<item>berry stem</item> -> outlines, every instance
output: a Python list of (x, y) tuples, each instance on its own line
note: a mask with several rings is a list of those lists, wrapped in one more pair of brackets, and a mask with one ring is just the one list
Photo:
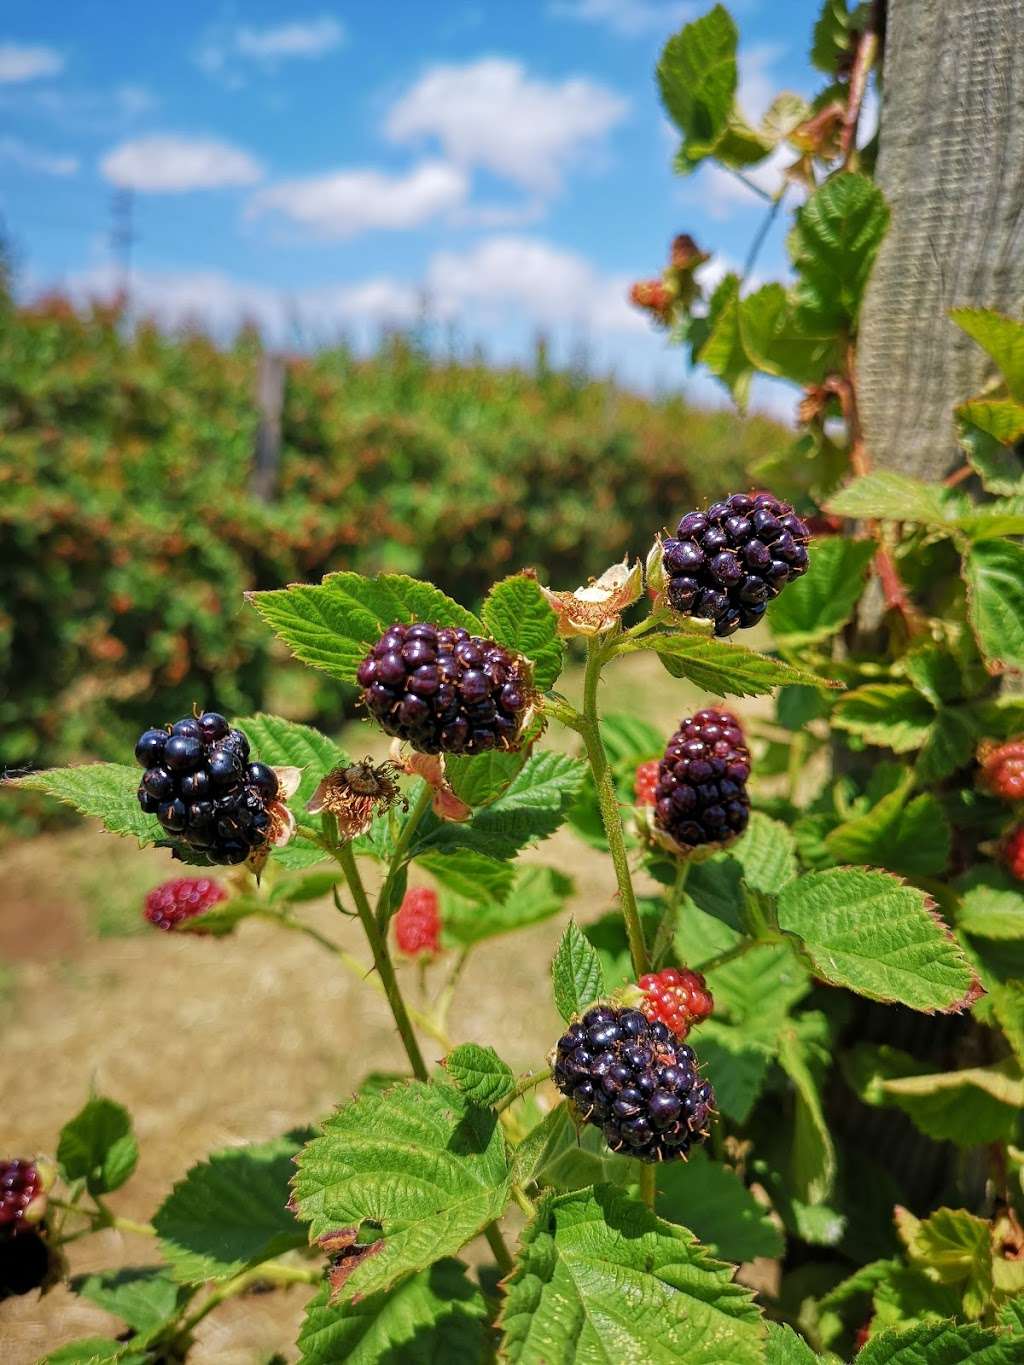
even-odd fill
[(729, 949), (702, 963), (693, 969), (703, 975), (742, 957), (753, 948), (759, 945), (759, 940), (752, 938), (745, 938)]
[(494, 1256), (496, 1262), (503, 1275), (509, 1274), (514, 1268), (514, 1261), (502, 1234), (496, 1222), (488, 1225), (484, 1230), (483, 1234)]
[(497, 1112), (500, 1113), (504, 1111), (530, 1090), (551, 1077), (551, 1071), (549, 1067), (545, 1067), (533, 1072), (527, 1073), (518, 1079), (512, 1092), (508, 1095), (495, 1106)]
[[(153, 1225), (118, 1216), (103, 1202), (97, 1196), (92, 1196), (97, 1206), (95, 1210), (80, 1207), (76, 1203), (66, 1202), (50, 1196), (48, 1203), (50, 1207), (81, 1216), (90, 1220), (91, 1226), (83, 1231), (92, 1232), (110, 1228), (126, 1233), (155, 1237), (156, 1231)], [(77, 1238), (81, 1233), (77, 1232), (60, 1239), (62, 1243)]]
[(398, 906), (393, 906), (394, 896), (393, 891), (395, 882), (406, 860), (406, 854), (420, 821), (432, 804), (434, 791), (429, 782), (422, 781), (419, 793), (397, 838), (387, 872), (378, 896), (376, 910), (376, 922), (381, 932), (386, 931), (387, 925)]
[(323, 1268), (302, 1268), (273, 1261), (269, 1261), (241, 1273), (212, 1292), (196, 1310), (183, 1321), (178, 1332), (178, 1338), (186, 1335), (222, 1302), (245, 1292), (254, 1286), (262, 1284), (285, 1286), (297, 1283), (304, 1284), (319, 1284), (323, 1278)]
[(641, 1168), (640, 1177), (640, 1188), (642, 1201), (650, 1210), (654, 1211), (656, 1199), (656, 1166), (652, 1163), (644, 1163)]
[(339, 844), (331, 837), (332, 852), (342, 869), (365, 932), (377, 972), (414, 1075), (420, 1081), (427, 1081), (429, 1076), (393, 967), (385, 938), (372, 910), (349, 843)]
[(615, 871), (621, 908), (625, 922), (634, 972), (637, 978), (649, 971), (650, 964), (630, 872), (620, 811), (603, 742), (601, 737), (597, 701), (597, 692), (602, 666), (605, 660), (604, 648), (599, 638), (591, 637), (587, 643), (587, 660), (584, 687), (583, 711), (578, 720), (578, 728), (584, 743), (594, 780), (601, 816)]
[(691, 859), (678, 859), (676, 876), (668, 897), (666, 907), (658, 927), (651, 955), (654, 966), (658, 967), (671, 944), (676, 931), (680, 901), (687, 881), (691, 865)]

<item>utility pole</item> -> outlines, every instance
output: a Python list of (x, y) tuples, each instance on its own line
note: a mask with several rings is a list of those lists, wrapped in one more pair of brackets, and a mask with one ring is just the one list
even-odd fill
[(112, 223), (110, 237), (110, 245), (116, 263), (118, 275), (118, 291), (124, 300), (126, 310), (130, 312), (132, 287), (132, 248), (137, 239), (134, 227), (134, 191), (128, 188), (114, 190), (111, 203)]

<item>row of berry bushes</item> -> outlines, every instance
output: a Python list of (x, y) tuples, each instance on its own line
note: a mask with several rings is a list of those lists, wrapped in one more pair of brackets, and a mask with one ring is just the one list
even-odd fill
[[(680, 397), (652, 402), (578, 375), (491, 370), (481, 363), (437, 362), (409, 339), (389, 339), (372, 360), (358, 360), (345, 346), (292, 360), (288, 365), (278, 494), (268, 506), (249, 496), (248, 483), (258, 416), (253, 399), (262, 342), (249, 331), (224, 348), (196, 330), (171, 336), (148, 324), (129, 328), (116, 307), (75, 308), (58, 296), (22, 308), (0, 296), (0, 700), (0, 765), (37, 765), (59, 754), (104, 752), (151, 719), (151, 698), (186, 712), (196, 696), (212, 699), (229, 714), (261, 705), (271, 678), (266, 642), (252, 615), (237, 608), (244, 591), (319, 577), (334, 569), (396, 569), (431, 578), (472, 603), (492, 580), (529, 563), (569, 587), (584, 569), (597, 572), (653, 522), (740, 476), (750, 457), (781, 448), (783, 435), (771, 422), (690, 408)], [(337, 709), (338, 693), (320, 696), (320, 712)]]

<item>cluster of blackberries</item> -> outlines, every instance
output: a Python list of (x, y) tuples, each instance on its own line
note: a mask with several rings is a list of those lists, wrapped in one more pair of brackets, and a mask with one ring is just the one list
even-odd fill
[(755, 625), (764, 614), (768, 600), (777, 596), (785, 584), (807, 572), (809, 529), (789, 505), (764, 492), (756, 495), (736, 494), (709, 507), (706, 512), (690, 512), (680, 520), (675, 537), (663, 542), (663, 564), (668, 580), (666, 591), (669, 604), (680, 613), (713, 621), (715, 634), (722, 637)]
[(649, 1021), (641, 1011), (600, 1004), (588, 1010), (579, 1022), (573, 1023), (557, 1043), (552, 1077), (561, 1092), (570, 1100), (583, 1119), (601, 1128), (609, 1147), (645, 1161), (658, 1161), (684, 1157), (692, 1146), (703, 1141), (715, 1101), (711, 1085), (700, 1078), (694, 1050), (674, 1036), (662, 1021)]
[(530, 695), (530, 672), (528, 662), (491, 640), (473, 636), (463, 629), (416, 623), (391, 625), (360, 665), (357, 675), (366, 707), (385, 732), (406, 741), (421, 752), (472, 755), (495, 749), (512, 749), (521, 735)]
[(231, 729), (225, 717), (211, 711), (179, 720), (169, 730), (149, 729), (140, 736), (135, 748), (136, 758), (146, 770), (137, 794), (144, 812), (156, 815), (167, 835), (219, 864), (239, 864), (269, 840), (272, 819), (267, 807), (278, 797), (279, 781), (271, 768), (259, 762), (249, 762), (250, 744), (242, 731)]
[(751, 803), (745, 786), (752, 767), (739, 723), (730, 712), (707, 708), (682, 721), (678, 730), (671, 736), (659, 766), (655, 800), (654, 825), (682, 849), (731, 841), (747, 827)]
[(167, 931), (175, 929), (178, 924), (202, 914), (216, 904), (227, 898), (227, 893), (220, 884), (208, 878), (181, 878), (166, 882), (146, 893), (143, 916), (154, 927)]

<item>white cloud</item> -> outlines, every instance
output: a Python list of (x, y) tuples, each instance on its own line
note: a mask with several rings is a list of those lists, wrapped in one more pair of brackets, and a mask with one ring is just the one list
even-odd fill
[(500, 322), (511, 308), (525, 321), (560, 327), (585, 326), (597, 332), (646, 332), (648, 324), (628, 302), (629, 278), (601, 274), (581, 255), (538, 238), (496, 235), (479, 243), (468, 253), (440, 252), (434, 257), (427, 272), (426, 291), (431, 307), (446, 317), (470, 309), (474, 318)]
[(650, 33), (669, 35), (696, 15), (699, 6), (686, 0), (593, 0), (555, 0), (548, 6), (552, 16), (606, 25), (613, 32), (623, 36), (632, 37)]
[(253, 184), (262, 178), (262, 168), (252, 156), (236, 146), (213, 138), (193, 137), (171, 134), (157, 134), (126, 141), (109, 152), (102, 160), (100, 168), (105, 178), (116, 185), (145, 192), (177, 192)]
[[(697, 171), (694, 184), (683, 193), (688, 202), (699, 203), (712, 219), (722, 221), (766, 205), (763, 195), (775, 196), (783, 184), (785, 170), (797, 160), (797, 154), (790, 148), (781, 145), (759, 164), (745, 168), (742, 174), (749, 183), (745, 184), (736, 174), (717, 164), (706, 163)], [(788, 193), (788, 201), (798, 202), (806, 192), (792, 185)], [(764, 193), (759, 194), (748, 186), (753, 185)]]
[(738, 55), (739, 79), (737, 94), (737, 102), (743, 115), (754, 124), (759, 123), (779, 91), (778, 84), (770, 70), (786, 52), (785, 46), (777, 43), (765, 42), (742, 47)]
[(253, 61), (269, 67), (283, 61), (317, 59), (342, 45), (346, 39), (345, 27), (334, 17), (326, 14), (315, 18), (262, 27), (246, 25), (218, 26), (207, 31), (196, 54), (197, 64), (210, 75), (223, 75), (232, 83), (241, 81), (236, 69), (241, 62)]
[(18, 138), (11, 136), (0, 137), (0, 160), (5, 160), (28, 170), (55, 176), (64, 177), (76, 174), (79, 168), (79, 161), (75, 156), (46, 153), (30, 146)]
[(529, 77), (521, 63), (505, 58), (486, 58), (464, 65), (433, 66), (391, 109), (386, 125), (387, 135), (396, 142), (409, 142), (424, 137), (436, 137), (450, 159), (460, 165), (483, 167), (535, 191), (550, 193), (558, 188), (567, 169), (625, 116), (628, 102), (614, 92), (581, 76), (554, 84)]
[(347, 238), (369, 230), (406, 230), (462, 205), (468, 192), (468, 179), (461, 169), (440, 161), (425, 161), (404, 175), (390, 175), (367, 167), (278, 183), (253, 197), (250, 213), (276, 212), (324, 237)]
[(65, 63), (64, 57), (54, 49), (40, 45), (25, 45), (12, 42), (1, 42), (0, 47), (0, 83), (17, 83), (59, 74)]

